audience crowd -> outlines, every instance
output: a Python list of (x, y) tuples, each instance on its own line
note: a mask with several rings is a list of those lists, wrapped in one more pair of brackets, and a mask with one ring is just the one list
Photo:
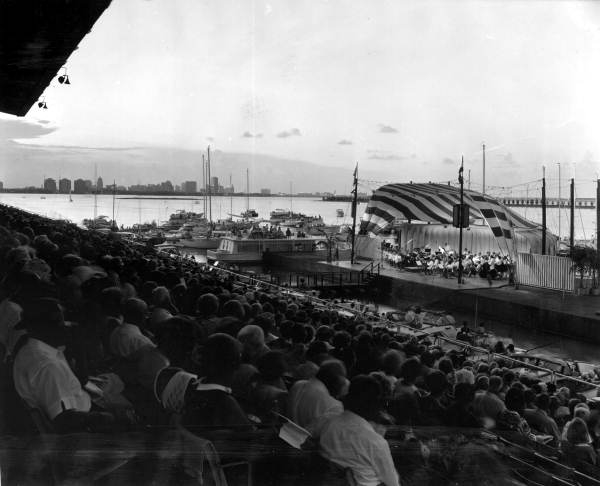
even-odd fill
[[(594, 401), (526, 374), (519, 375), (500, 357), (484, 359), (406, 339), (358, 314), (336, 311), (276, 289), (248, 287), (226, 274), (188, 260), (163, 257), (150, 248), (134, 247), (109, 236), (82, 230), (71, 224), (49, 220), (0, 205), (0, 262), (2, 279), (0, 309), (0, 361), (3, 367), (1, 421), (4, 435), (29, 432), (32, 422), (40, 432), (123, 431), (146, 425), (179, 425), (200, 436), (207, 430), (253, 431), (256, 427), (279, 425), (286, 417), (310, 432), (323, 457), (350, 472), (356, 485), (400, 484), (384, 432), (387, 425), (474, 427), (513, 432), (528, 440), (546, 441), (558, 450), (569, 464), (596, 464), (600, 437), (600, 411)], [(469, 260), (492, 261), (507, 262), (496, 255), (469, 255)]]

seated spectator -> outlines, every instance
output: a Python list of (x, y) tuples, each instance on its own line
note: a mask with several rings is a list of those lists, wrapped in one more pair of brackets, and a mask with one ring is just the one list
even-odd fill
[(555, 421), (548, 415), (549, 401), (549, 396), (544, 393), (537, 395), (534, 407), (525, 409), (524, 413), (524, 417), (531, 428), (540, 433), (545, 435), (549, 435), (553, 437), (553, 443), (558, 444), (560, 437), (559, 431)]
[(489, 378), (484, 375), (478, 377), (475, 386), (477, 390), (475, 396), (473, 403), (473, 407), (474, 415), (484, 423), (493, 426), (496, 422), (500, 414), (505, 411), (506, 407), (503, 401), (495, 394), (489, 391)]
[(246, 325), (238, 332), (237, 337), (238, 341), (242, 344), (242, 358), (243, 362), (255, 365), (262, 355), (268, 352), (269, 350), (265, 343), (264, 333), (261, 327), (254, 325)]
[(399, 376), (404, 357), (400, 351), (391, 349), (384, 353), (381, 359), (381, 367), (383, 372), (386, 379), (389, 383), (390, 387), (394, 390)]
[(393, 396), (392, 410), (390, 411), (396, 420), (398, 424), (411, 424), (417, 421), (420, 413), (419, 402), (420, 393), (415, 383), (421, 372), (421, 364), (419, 360), (413, 357), (402, 363), (400, 370), (400, 377), (395, 386)]
[(140, 328), (136, 323), (144, 322), (147, 311), (147, 305), (143, 300), (135, 298), (130, 298), (124, 304), (125, 309), (123, 318), (123, 322), (114, 328), (109, 337), (109, 349), (112, 354), (118, 357), (129, 359), (135, 359), (138, 352), (142, 349), (148, 347), (156, 347), (152, 340), (143, 334)]
[(438, 425), (442, 425), (446, 412), (446, 408), (442, 402), (443, 398), (448, 386), (448, 382), (444, 373), (438, 370), (434, 370), (425, 377), (425, 385), (429, 393), (419, 398), (420, 418), (420, 424), (431, 426)]
[(278, 420), (274, 413), (285, 414), (287, 409), (287, 402), (288, 392), (284, 378), (288, 371), (284, 355), (279, 351), (269, 351), (261, 356), (258, 361), (257, 365), (259, 373), (257, 381), (250, 398), (253, 411), (261, 420), (263, 423)]
[(345, 411), (329, 420), (324, 427), (320, 439), (321, 450), (324, 457), (344, 468), (349, 468), (356, 485), (363, 486), (383, 485), (388, 486), (400, 486), (399, 478), (393, 462), (389, 445), (382, 435), (377, 433), (371, 422), (376, 420), (382, 408), (382, 388), (375, 378), (363, 375), (358, 375), (352, 380), (348, 394), (344, 400)]
[(445, 418), (445, 423), (450, 426), (461, 427), (481, 427), (481, 422), (473, 415), (472, 403), (475, 396), (475, 393), (473, 385), (466, 383), (459, 383), (454, 386), (454, 399), (450, 406), (446, 409)]
[(321, 365), (317, 374), (314, 378), (307, 380), (301, 380), (295, 383), (290, 390), (288, 401), (288, 417), (294, 422), (308, 430), (315, 437), (319, 436), (323, 426), (330, 417), (341, 414), (343, 410), (341, 399), (347, 391), (346, 368), (339, 360), (328, 360)]
[(89, 430), (104, 430), (114, 424), (114, 417), (109, 413), (92, 411), (92, 403), (90, 395), (84, 390), (69, 366), (61, 350), (65, 343), (67, 335), (62, 310), (57, 300), (49, 298), (41, 298), (31, 302), (24, 308), (21, 322), (16, 327), (20, 329), (27, 329), (28, 333), (25, 344), (16, 351), (13, 369), (13, 376), (15, 388), (18, 394), (30, 408), (39, 410), (57, 432), (62, 433)]
[(200, 431), (205, 427), (221, 429), (250, 430), (251, 424), (241, 407), (231, 393), (232, 379), (241, 362), (241, 344), (229, 335), (218, 333), (210, 336), (206, 341), (201, 354), (201, 365), (202, 375), (192, 388), (188, 386), (185, 398), (185, 407), (181, 424), (193, 431)]
[(577, 467), (581, 462), (596, 465), (597, 461), (597, 454), (592, 445), (592, 440), (588, 431), (587, 425), (583, 419), (576, 417), (566, 427), (566, 440), (562, 442), (562, 449), (565, 454), (567, 462), (570, 466)]

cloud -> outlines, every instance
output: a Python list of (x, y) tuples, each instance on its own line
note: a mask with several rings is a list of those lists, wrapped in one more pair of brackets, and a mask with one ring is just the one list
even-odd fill
[(443, 164), (450, 165), (456, 165), (457, 163), (456, 161), (450, 158), (447, 157), (442, 160)]
[(38, 120), (38, 123), (43, 124), (47, 124), (52, 123), (48, 120)]
[(338, 145), (352, 145), (352, 141), (350, 140), (343, 139), (338, 142)]
[(56, 128), (48, 127), (44, 127), (38, 124), (16, 119), (0, 119), (0, 142), (5, 142), (23, 139), (35, 139), (53, 132), (57, 129)]
[(277, 134), (278, 139), (279, 138), (287, 138), (293, 136), (301, 136), (301, 131), (297, 128), (291, 128), (291, 129), (283, 131)]
[(397, 154), (383, 152), (381, 151), (368, 150), (372, 154), (367, 157), (371, 160), (392, 161), (397, 161), (409, 159), (410, 157)]
[(214, 137), (206, 137), (206, 140), (210, 142), (214, 141)]
[(242, 138), (262, 138), (262, 133), (254, 134), (250, 133), (249, 131), (245, 131), (242, 135)]
[(398, 130), (395, 128), (391, 126), (383, 124), (379, 124), (379, 133), (388, 133), (386, 134), (398, 133)]

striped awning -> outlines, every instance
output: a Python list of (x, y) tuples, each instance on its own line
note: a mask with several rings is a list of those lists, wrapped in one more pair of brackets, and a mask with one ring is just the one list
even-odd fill
[[(454, 205), (460, 203), (460, 189), (447, 185), (426, 183), (416, 184), (391, 184), (385, 185), (376, 190), (370, 200), (361, 221), (361, 231), (366, 232), (378, 233), (387, 228), (397, 220), (406, 220), (445, 224), (452, 224)], [(464, 190), (464, 203), (469, 205), (469, 221), (484, 220), (490, 228), (497, 240), (501, 251), (506, 254), (515, 255), (513, 228), (540, 228), (537, 224), (529, 221), (509, 209), (494, 198), (474, 191)]]

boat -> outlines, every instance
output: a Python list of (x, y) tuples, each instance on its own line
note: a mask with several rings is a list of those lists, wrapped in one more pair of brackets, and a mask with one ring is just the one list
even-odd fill
[(93, 219), (83, 219), (83, 225), (88, 229), (111, 229), (114, 223), (107, 218), (109, 216), (101, 215)]
[(205, 221), (204, 213), (198, 213), (190, 211), (179, 210), (169, 216), (169, 220), (160, 225), (160, 228), (164, 230), (176, 230), (182, 227), (185, 223)]
[(219, 247), (215, 250), (207, 250), (207, 260), (214, 262), (218, 261), (242, 263), (255, 263), (262, 262), (264, 253), (313, 253), (316, 251), (314, 239), (308, 238), (255, 238), (251, 237), (241, 238), (230, 236), (222, 237)]
[[(327, 195), (322, 197), (322, 201), (333, 202), (352, 202), (354, 196), (350, 195)], [(369, 201), (369, 197), (365, 194), (359, 194), (357, 197), (357, 202), (362, 203)]]
[(276, 209), (270, 212), (270, 220), (271, 224), (280, 224), (287, 220), (298, 220), (302, 218), (306, 218), (307, 216), (301, 213), (295, 213), (289, 210), (281, 209)]
[(242, 213), (241, 216), (244, 219), (254, 218), (258, 218), (259, 217), (258, 212), (254, 209), (248, 209)]

